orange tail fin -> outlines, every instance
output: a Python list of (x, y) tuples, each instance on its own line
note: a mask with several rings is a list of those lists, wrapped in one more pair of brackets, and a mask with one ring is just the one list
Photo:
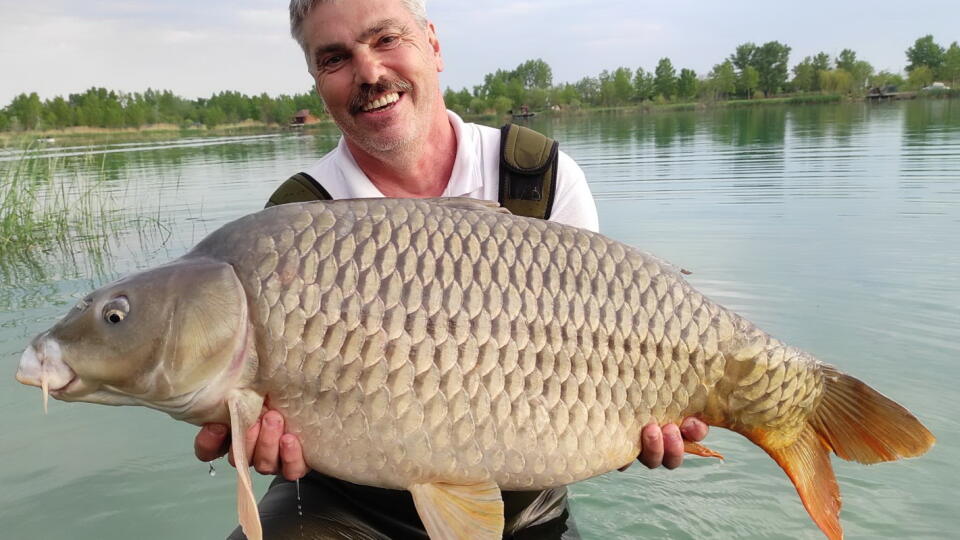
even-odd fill
[(933, 435), (907, 410), (855, 378), (844, 374), (829, 366), (823, 366), (825, 381), (824, 394), (818, 407), (797, 439), (787, 447), (771, 448), (765, 445), (764, 432), (747, 433), (748, 437), (770, 454), (784, 470), (795, 486), (805, 507), (813, 520), (830, 540), (843, 539), (843, 532), (839, 521), (840, 499), (839, 489), (830, 463), (829, 452), (833, 450), (840, 458), (866, 463), (874, 463), (921, 455), (935, 443)]

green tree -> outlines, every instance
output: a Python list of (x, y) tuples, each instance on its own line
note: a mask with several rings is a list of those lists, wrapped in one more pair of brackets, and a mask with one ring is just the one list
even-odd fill
[(808, 56), (801, 62), (792, 69), (794, 76), (792, 83), (795, 91), (804, 92), (811, 92), (819, 89), (818, 78), (818, 71), (813, 62), (813, 58)]
[(580, 102), (580, 96), (575, 86), (569, 83), (565, 83), (552, 88), (551, 103), (559, 105), (572, 105)]
[(827, 92), (839, 94), (849, 94), (853, 89), (853, 78), (850, 73), (843, 69), (838, 68), (834, 70), (821, 72), (821, 81), (822, 89)]
[(677, 95), (683, 99), (692, 99), (697, 95), (698, 83), (696, 72), (690, 69), (682, 68), (677, 83)]
[(23, 93), (15, 97), (9, 106), (9, 114), (16, 119), (20, 127), (27, 130), (38, 129), (41, 119), (42, 105), (37, 93), (28, 94)]
[(896, 74), (886, 71), (882, 71), (874, 75), (869, 78), (869, 83), (871, 87), (883, 88), (890, 87), (897, 89), (905, 85), (905, 82), (903, 78), (900, 74)]
[(941, 78), (945, 81), (949, 81), (954, 88), (960, 85), (960, 46), (958, 46), (958, 42), (954, 41), (947, 50), (944, 56), (944, 62), (941, 68)]
[(211, 128), (226, 122), (227, 116), (225, 112), (217, 105), (216, 105), (203, 108), (203, 113), (201, 121), (206, 126)]
[(44, 114), (46, 125), (60, 129), (74, 125), (74, 113), (69, 104), (63, 97), (59, 96), (47, 101), (44, 105), (45, 114)]
[(605, 106), (611, 106), (614, 102), (614, 86), (612, 74), (608, 70), (604, 70), (598, 75), (599, 89), (599, 102)]
[(715, 99), (725, 98), (736, 91), (736, 86), (737, 80), (734, 63), (728, 59), (722, 63), (714, 66), (708, 77), (713, 89)]
[(585, 77), (574, 84), (581, 98), (582, 102), (594, 105), (599, 104), (601, 95), (600, 90), (600, 83), (597, 78), (589, 77)]
[(482, 99), (478, 97), (474, 97), (470, 102), (469, 109), (473, 112), (478, 114), (484, 112), (488, 109), (486, 102)]
[(545, 89), (552, 86), (552, 69), (546, 62), (538, 58), (539, 59), (529, 60), (519, 65), (512, 73), (512, 78), (516, 78), (520, 80), (524, 88), (540, 88)]
[(747, 97), (748, 99), (754, 97), (754, 91), (758, 88), (760, 79), (758, 71), (752, 66), (748, 65), (741, 72), (738, 78), (737, 84), (738, 92)]
[(493, 106), (497, 113), (502, 115), (507, 113), (507, 111), (512, 109), (514, 104), (512, 100), (505, 96), (497, 96), (493, 101)]
[(856, 53), (850, 49), (845, 49), (840, 52), (835, 62), (837, 68), (845, 70), (852, 73), (854, 66), (857, 61)]
[(831, 68), (831, 59), (830, 55), (824, 52), (820, 52), (812, 58), (812, 64), (814, 68), (814, 81), (812, 91), (819, 91), (822, 89), (820, 84), (821, 78), (821, 74), (830, 70)]
[(739, 45), (730, 59), (739, 72), (741, 79), (743, 79), (746, 68), (751, 66), (757, 73), (758, 78), (757, 85), (753, 88), (758, 88), (769, 95), (781, 91), (787, 82), (789, 73), (788, 62), (791, 48), (774, 40), (766, 43), (759, 47), (752, 43), (747, 43)]
[(910, 71), (908, 75), (907, 86), (916, 90), (931, 85), (934, 80), (934, 72), (929, 66), (923, 65), (919, 65)]
[(731, 55), (729, 59), (736, 68), (738, 72), (742, 74), (746, 67), (753, 65), (754, 54), (755, 54), (757, 48), (755, 44), (750, 42), (739, 45), (736, 49), (735, 53)]
[(906, 54), (909, 64), (906, 69), (909, 73), (922, 66), (928, 66), (935, 75), (944, 62), (945, 49), (936, 43), (935, 43), (932, 35), (927, 35), (916, 40), (913, 46), (907, 49)]
[(638, 67), (634, 74), (633, 82), (634, 96), (639, 101), (651, 100), (655, 97), (656, 93), (654, 82), (654, 74), (650, 72), (645, 71), (642, 67)]
[(820, 52), (812, 58), (813, 65), (817, 72), (822, 71), (827, 71), (831, 69), (831, 60), (829, 55), (824, 52)]
[(619, 104), (625, 104), (633, 100), (634, 94), (632, 82), (633, 74), (632, 69), (625, 67), (618, 67), (613, 74), (613, 78), (615, 98)]
[(671, 98), (676, 92), (676, 73), (671, 61), (667, 58), (662, 58), (659, 62), (655, 70), (654, 86), (656, 94), (662, 96), (667, 99)]
[(759, 73), (759, 88), (768, 96), (780, 92), (788, 80), (788, 61), (791, 48), (776, 41), (766, 43), (757, 49), (754, 54), (753, 66)]
[(843, 70), (849, 74), (851, 78), (851, 91), (859, 93), (863, 91), (874, 71), (872, 65), (865, 61), (857, 59), (856, 53), (850, 49), (844, 49), (838, 56), (836, 60), (836, 67)]

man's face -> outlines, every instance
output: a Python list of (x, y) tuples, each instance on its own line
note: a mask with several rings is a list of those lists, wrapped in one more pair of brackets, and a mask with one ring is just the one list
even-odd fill
[(315, 6), (304, 21), (303, 29), (307, 60), (318, 91), (330, 113), (349, 141), (370, 153), (392, 152), (423, 142), (440, 100), (438, 73), (443, 66), (433, 25), (423, 28), (398, 0), (337, 0)]

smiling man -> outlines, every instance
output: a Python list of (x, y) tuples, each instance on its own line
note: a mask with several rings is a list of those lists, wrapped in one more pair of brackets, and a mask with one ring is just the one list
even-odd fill
[[(467, 123), (444, 107), (438, 75), (444, 66), (436, 30), (426, 18), (424, 0), (291, 0), (291, 34), (302, 46), (310, 73), (330, 115), (344, 134), (337, 148), (291, 179), (271, 199), (270, 204), (312, 199), (463, 196), (516, 204), (522, 213), (592, 230), (598, 230), (597, 210), (581, 169), (547, 138), (528, 132), (534, 141), (545, 142), (544, 163), (531, 185), (516, 177), (516, 164), (508, 159), (510, 132)], [(280, 474), (259, 506), (266, 538), (307, 533), (309, 537), (388, 538), (427, 538), (409, 493), (354, 485), (307, 470), (298, 438), (284, 431), (283, 417), (270, 410), (248, 431), (246, 444), (256, 470), (264, 474)], [(517, 538), (544, 538), (577, 537), (567, 510), (564, 487), (540, 492), (505, 492), (506, 536)], [(685, 438), (696, 442), (706, 436), (706, 424), (689, 418), (682, 425), (648, 426), (643, 430), (640, 460), (645, 466), (674, 468), (682, 464)], [(206, 462), (223, 455), (229, 443), (226, 425), (206, 425), (194, 441), (197, 456)], [(307, 475), (298, 486), (291, 482)], [(238, 529), (231, 537), (243, 538)]]

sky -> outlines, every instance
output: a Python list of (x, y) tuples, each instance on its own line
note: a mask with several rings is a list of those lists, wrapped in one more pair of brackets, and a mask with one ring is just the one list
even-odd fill
[[(571, 82), (622, 66), (652, 70), (661, 57), (669, 57), (676, 69), (691, 68), (702, 76), (732, 53), (739, 43), (777, 41), (792, 47), (790, 66), (822, 50), (833, 56), (848, 47), (879, 70), (900, 71), (906, 66), (905, 50), (918, 38), (930, 33), (944, 47), (960, 39), (960, 0), (862, 1), (858, 0), (808, 0), (804, 2), (725, 0), (623, 0), (427, 0), (428, 15), (437, 27), (446, 66), (440, 84), (458, 89), (481, 84), (485, 74), (500, 69), (511, 69), (527, 59), (542, 58), (553, 68), (554, 82)], [(0, 0), (0, 108), (22, 92), (37, 92), (43, 100), (99, 86), (127, 92), (166, 88), (186, 98), (205, 97), (223, 90), (275, 95), (309, 91), (311, 83), (301, 51), (288, 32), (287, 0), (41, 0)]]

